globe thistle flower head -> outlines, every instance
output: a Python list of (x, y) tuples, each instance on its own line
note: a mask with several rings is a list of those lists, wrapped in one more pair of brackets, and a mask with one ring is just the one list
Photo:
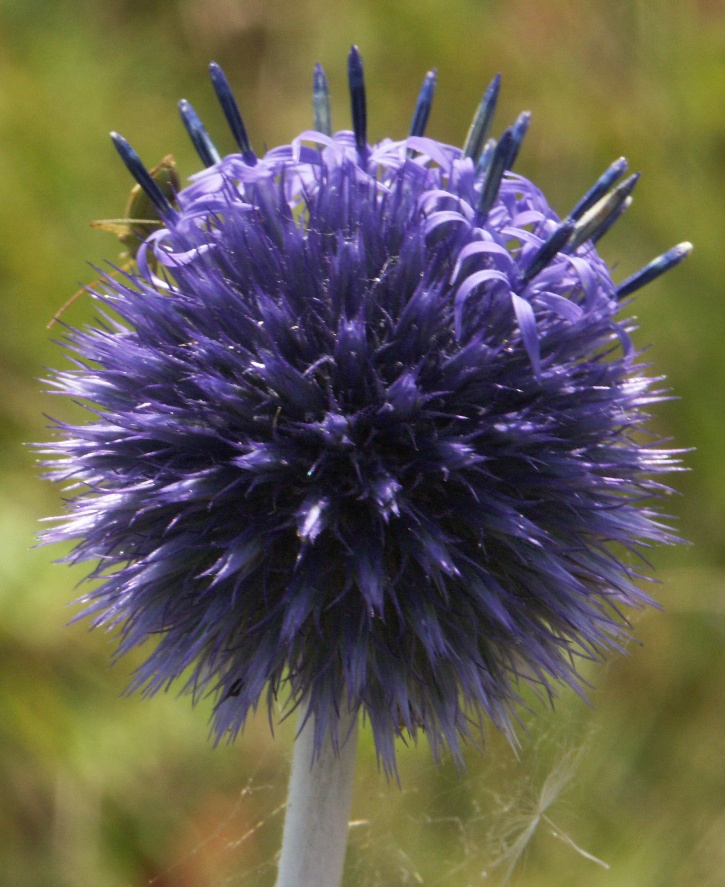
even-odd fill
[(76, 541), (71, 560), (96, 563), (83, 614), (120, 634), (120, 652), (156, 639), (132, 686), (153, 693), (183, 675), (193, 696), (213, 693), (216, 737), (235, 736), (264, 696), (271, 710), (279, 694), (314, 714), (318, 747), (345, 705), (369, 719), (384, 770), (395, 771), (395, 738), (425, 733), (435, 754), (446, 747), (460, 760), (462, 740), (478, 737), (484, 715), (507, 732), (524, 682), (551, 694), (559, 683), (578, 688), (577, 657), (598, 657), (628, 636), (624, 610), (647, 602), (626, 555), (674, 538), (645, 500), (665, 489), (658, 477), (675, 466), (674, 453), (641, 442), (648, 406), (664, 396), (638, 363), (629, 320), (619, 318), (621, 299), (681, 259), (690, 245), (678, 246), (617, 288), (594, 243), (627, 206), (636, 176), (611, 189), (627, 167), (617, 160), (566, 218), (560, 219), (534, 184), (510, 170), (530, 120), (527, 113), (494, 142), (490, 136), (500, 78), (487, 89), (462, 150), (425, 136), (437, 75), (426, 75), (407, 138), (369, 144), (362, 62), (354, 47), (349, 62), (353, 130), (333, 133), (327, 81), (319, 65), (313, 80), (314, 129), (258, 157), (221, 69), (212, 64), (212, 81), (240, 151), (222, 158), (189, 103), (180, 103), (181, 116), (205, 166), (172, 201), (161, 194), (128, 143), (114, 134), (118, 151), (159, 211), (163, 224), (139, 249), (136, 272), (105, 279), (100, 323), (68, 334), (73, 368), (54, 373), (55, 389), (89, 406), (89, 424), (59, 424), (49, 474), (70, 486), (69, 514), (47, 539)]

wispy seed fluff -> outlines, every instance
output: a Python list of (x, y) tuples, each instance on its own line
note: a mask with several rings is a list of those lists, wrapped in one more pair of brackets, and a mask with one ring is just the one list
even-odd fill
[(353, 130), (332, 134), (329, 95), (321, 67), (314, 72), (314, 129), (257, 158), (222, 70), (212, 64), (212, 80), (240, 151), (222, 159), (189, 103), (181, 102), (182, 118), (206, 167), (178, 195), (161, 190), (126, 141), (113, 135), (120, 154), (163, 220), (138, 252), (136, 272), (106, 278), (96, 325), (67, 332), (72, 368), (54, 373), (54, 388), (88, 407), (88, 424), (57, 423), (49, 474), (68, 489), (68, 514), (47, 539), (76, 541), (70, 560), (95, 563), (83, 613), (120, 635), (120, 653), (153, 640), (131, 687), (154, 693), (182, 675), (194, 697), (214, 694), (214, 733), (234, 737), (261, 700), (305, 705), (315, 716), (317, 747), (345, 706), (369, 720), (383, 768), (395, 771), (395, 739), (424, 733), (436, 755), (446, 746), (460, 760), (463, 740), (479, 738), (485, 715), (507, 732), (523, 683), (551, 694), (560, 683), (577, 687), (577, 658), (596, 658), (629, 635), (624, 610), (647, 602), (629, 562), (645, 546), (674, 539), (647, 502), (664, 489), (657, 478), (677, 461), (642, 434), (650, 405), (663, 397), (630, 343), (631, 321), (619, 318), (621, 298), (678, 262), (691, 248), (683, 243), (617, 287), (593, 244), (628, 205), (636, 176), (611, 189), (627, 167), (618, 159), (563, 221), (534, 184), (510, 171), (530, 118), (526, 113), (496, 141), (489, 138), (500, 78), (485, 93), (463, 150), (423, 136), (436, 84), (433, 71), (425, 79), (407, 139), (368, 144), (362, 63), (355, 47), (349, 59)]

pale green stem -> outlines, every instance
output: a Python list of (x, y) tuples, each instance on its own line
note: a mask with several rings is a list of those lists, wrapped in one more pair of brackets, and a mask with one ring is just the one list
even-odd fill
[[(357, 715), (342, 710), (338, 729), (339, 743), (336, 754), (327, 732), (319, 755), (313, 761), (314, 717), (310, 717), (295, 741), (278, 876), (276, 887), (340, 887), (344, 864), (353, 787), (357, 741)], [(306, 714), (302, 711), (300, 723)]]

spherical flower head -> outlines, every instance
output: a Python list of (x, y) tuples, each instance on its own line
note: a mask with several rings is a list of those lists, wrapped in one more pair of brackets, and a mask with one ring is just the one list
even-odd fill
[[(350, 57), (354, 130), (329, 134), (324, 75), (315, 71), (315, 129), (258, 158), (237, 125), (240, 152), (221, 159), (187, 104), (181, 112), (207, 166), (170, 202), (156, 201), (165, 224), (139, 250), (137, 272), (106, 278), (101, 322), (68, 335), (74, 368), (54, 374), (56, 389), (89, 407), (88, 425), (58, 424), (51, 475), (72, 487), (68, 517), (48, 538), (77, 541), (71, 560), (97, 562), (84, 613), (120, 634), (120, 652), (155, 639), (132, 685), (154, 693), (182, 675), (194, 696), (213, 693), (215, 735), (234, 737), (265, 694), (270, 710), (279, 696), (314, 713), (318, 745), (345, 706), (369, 719), (384, 769), (395, 770), (395, 738), (424, 731), (435, 753), (447, 746), (460, 759), (462, 739), (478, 737), (484, 714), (507, 732), (524, 682), (550, 694), (559, 683), (578, 687), (576, 662), (619, 647), (628, 633), (623, 610), (649, 600), (636, 585), (627, 554), (673, 538), (644, 500), (663, 489), (656, 478), (675, 464), (671, 453), (642, 443), (646, 407), (661, 397), (639, 363), (610, 273), (592, 244), (625, 205), (629, 188), (606, 192), (625, 167), (619, 160), (563, 223), (531, 181), (509, 171), (528, 118), (488, 145), (480, 129), (496, 100), (488, 90), (463, 150), (423, 137), (435, 77), (426, 78), (409, 138), (368, 145), (359, 55)], [(138, 158), (119, 138), (119, 149), (133, 171)], [(230, 96), (214, 68), (220, 99)], [(649, 266), (629, 287), (654, 274)]]

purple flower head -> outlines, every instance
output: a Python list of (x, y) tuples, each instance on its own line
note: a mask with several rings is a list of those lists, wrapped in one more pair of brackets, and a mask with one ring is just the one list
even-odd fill
[(507, 731), (523, 683), (551, 692), (559, 683), (577, 687), (576, 660), (619, 647), (628, 634), (623, 609), (646, 603), (628, 555), (673, 537), (646, 501), (664, 488), (657, 478), (677, 463), (672, 452), (641, 442), (647, 408), (663, 396), (639, 363), (630, 339), (632, 322), (619, 319), (620, 299), (680, 260), (690, 245), (675, 248), (617, 288), (593, 244), (627, 206), (636, 176), (609, 190), (627, 168), (623, 159), (615, 163), (563, 221), (532, 182), (510, 171), (530, 118), (522, 117), (495, 142), (489, 136), (500, 79), (487, 89), (462, 150), (424, 137), (436, 75), (427, 74), (407, 139), (368, 144), (362, 63), (355, 48), (349, 56), (353, 130), (332, 134), (328, 87), (319, 65), (314, 76), (314, 130), (257, 157), (221, 69), (212, 65), (212, 79), (240, 151), (222, 159), (189, 103), (181, 102), (182, 118), (206, 167), (171, 202), (160, 193), (127, 142), (114, 135), (119, 152), (159, 211), (164, 224), (138, 251), (136, 272), (107, 280), (97, 299), (106, 310), (97, 326), (68, 332), (73, 368), (54, 374), (55, 388), (87, 406), (92, 418), (85, 426), (59, 423), (50, 475), (70, 487), (69, 516), (46, 538), (77, 541), (71, 561), (92, 561), (95, 588), (82, 599), (94, 624), (119, 630), (121, 653), (151, 638), (158, 640), (131, 686), (154, 693), (185, 673), (189, 692), (215, 695), (214, 732), (234, 737), (264, 694), (270, 707), (279, 694), (314, 713), (318, 746), (343, 705), (363, 713), (371, 724), (380, 760), (388, 773), (395, 768), (394, 738), (424, 731), (435, 754), (447, 746), (458, 760), (463, 739), (479, 736), (483, 714)]

